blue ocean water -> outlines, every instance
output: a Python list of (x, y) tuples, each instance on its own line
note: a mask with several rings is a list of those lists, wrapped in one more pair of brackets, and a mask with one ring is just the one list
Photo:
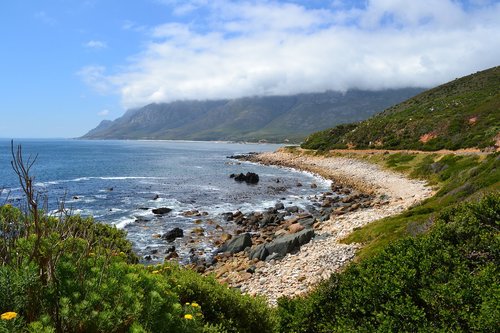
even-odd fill
[[(241, 144), (221, 142), (139, 141), (36, 140), (15, 140), (14, 145), (21, 144), (25, 158), (38, 156), (31, 173), (35, 176), (35, 185), (40, 194), (48, 198), (49, 210), (57, 209), (59, 200), (64, 199), (67, 207), (75, 214), (93, 217), (98, 221), (115, 225), (126, 230), (138, 253), (142, 254), (152, 249), (161, 249), (169, 245), (158, 236), (175, 227), (180, 227), (187, 231), (200, 226), (210, 232), (209, 220), (228, 228), (220, 215), (225, 212), (239, 210), (246, 212), (263, 210), (279, 201), (300, 206), (308, 205), (308, 197), (328, 188), (329, 183), (309, 174), (288, 169), (265, 166), (228, 159), (227, 156), (251, 152), (270, 151), (277, 149), (280, 145), (264, 144)], [(7, 201), (14, 204), (22, 204), (22, 196), (17, 178), (10, 165), (12, 159), (10, 141), (0, 138), (0, 204)], [(236, 182), (228, 175), (242, 172), (255, 172), (261, 177), (257, 185)], [(172, 212), (164, 216), (155, 216), (150, 209), (159, 207), (171, 208)], [(192, 210), (206, 211), (201, 222), (199, 217), (183, 216), (184, 212)], [(182, 253), (186, 252), (180, 239), (176, 244)], [(213, 245), (208, 241), (201, 244), (209, 251)], [(310, 183), (316, 183), (319, 188), (311, 189)], [(305, 186), (297, 187), (298, 182)]]

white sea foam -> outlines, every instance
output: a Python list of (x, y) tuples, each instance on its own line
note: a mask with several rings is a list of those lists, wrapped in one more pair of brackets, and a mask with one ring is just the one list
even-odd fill
[(114, 222), (114, 224), (118, 229), (122, 229), (126, 227), (128, 225), (134, 222), (135, 222), (135, 218), (131, 217), (123, 217), (118, 220), (119, 221)]

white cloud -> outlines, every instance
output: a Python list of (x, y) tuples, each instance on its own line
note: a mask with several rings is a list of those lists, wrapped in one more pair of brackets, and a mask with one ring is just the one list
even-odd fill
[(108, 109), (105, 109), (101, 110), (99, 113), (98, 111), (98, 116), (104, 117), (108, 115), (109, 115), (110, 111)]
[[(344, 91), (351, 88), (376, 89), (416, 86), (430, 87), (478, 70), (497, 65), (500, 58), (500, 45), (497, 40), (500, 33), (500, 3), (474, 5), (467, 9), (458, 2), (450, 0), (422, 0), (418, 1), (384, 0), (369, 0), (364, 7), (329, 7), (309, 9), (299, 4), (270, 1), (237, 2), (225, 1), (199, 1), (182, 1), (182, 6), (192, 6), (177, 13), (188, 19), (163, 24), (151, 29), (150, 38), (142, 53), (136, 55), (118, 72), (106, 75), (103, 68), (91, 66), (80, 73), (87, 82), (102, 91), (111, 86), (121, 94), (123, 104), (127, 107), (141, 106), (151, 102), (162, 102), (183, 99), (200, 99), (233, 98), (251, 95), (267, 95), (334, 90)], [(188, 20), (195, 10), (204, 10), (207, 15), (203, 22)], [(177, 8), (178, 1), (162, 0)]]
[(107, 43), (102, 41), (96, 40), (91, 40), (83, 44), (87, 48), (96, 49), (100, 49), (107, 48)]

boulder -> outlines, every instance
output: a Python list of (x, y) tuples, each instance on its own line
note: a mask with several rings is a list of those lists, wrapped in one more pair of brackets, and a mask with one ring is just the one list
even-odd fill
[(288, 227), (288, 229), (292, 235), (293, 234), (299, 232), (305, 229), (305, 228), (302, 224), (298, 223), (294, 223)]
[(162, 239), (164, 239), (170, 242), (176, 239), (184, 236), (183, 231), (183, 230), (177, 227), (173, 229), (168, 231), (168, 232), (163, 235), (162, 234)]
[(252, 248), (252, 249), (249, 254), (249, 259), (254, 260), (252, 259), (257, 259), (263, 261), (268, 257), (269, 253), (269, 252), (266, 248), (266, 244), (262, 244)]
[(288, 206), (290, 207), (286, 207), (285, 210), (290, 213), (297, 213), (299, 210), (300, 209), (296, 206)]
[(287, 253), (295, 252), (303, 245), (307, 243), (311, 240), (314, 235), (314, 230), (309, 228), (304, 230), (303, 230), (296, 233), (283, 236), (280, 237), (267, 244), (262, 244), (253, 248), (249, 254), (249, 258), (253, 260), (254, 259), (265, 260), (271, 257), (274, 259), (280, 259), (284, 257)]
[(252, 241), (251, 237), (249, 233), (243, 233), (233, 238), (228, 242), (223, 245), (219, 250), (218, 252), (224, 252), (235, 253), (243, 251), (246, 248), (252, 246)]
[(303, 226), (306, 227), (311, 227), (316, 221), (316, 219), (312, 217), (305, 217), (307, 218), (302, 218), (298, 220), (298, 223)]
[(273, 213), (266, 212), (262, 214), (262, 217), (259, 223), (259, 225), (261, 228), (266, 226), (270, 224), (274, 224), (279, 223), (279, 218), (278, 220), (277, 214)]
[(314, 235), (314, 229), (306, 229), (296, 233), (283, 236), (276, 239), (270, 243), (266, 245), (266, 249), (270, 254), (277, 253), (277, 258), (282, 258), (288, 253), (293, 252), (297, 250), (303, 245), (307, 243), (311, 240)]
[(284, 208), (284, 204), (280, 202), (276, 203), (274, 208), (277, 210), (283, 210)]
[(248, 172), (245, 174), (241, 173), (237, 175), (231, 175), (230, 177), (235, 179), (236, 181), (241, 182), (245, 182), (248, 184), (256, 184), (259, 182), (259, 178), (258, 174), (250, 172)]
[(152, 209), (152, 212), (157, 215), (163, 215), (168, 213), (172, 211), (172, 209), (166, 207), (162, 207), (160, 208)]

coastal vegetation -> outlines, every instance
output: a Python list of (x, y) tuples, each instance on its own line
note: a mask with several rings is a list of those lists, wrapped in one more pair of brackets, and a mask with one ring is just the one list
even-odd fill
[(203, 277), (195, 272), (171, 263), (151, 266), (139, 265), (124, 232), (79, 216), (66, 215), (63, 206), (58, 215), (50, 216), (37, 207), (28, 168), (18, 168), (28, 197), (25, 211), (10, 205), (0, 207), (0, 313), (0, 332), (316, 332), (373, 331), (494, 331), (499, 316), (497, 304), (500, 297), (498, 286), (500, 252), (499, 233), (500, 229), (499, 154), (460, 156), (432, 154), (395, 154), (364, 154), (361, 158), (427, 180), (438, 188), (436, 195), (400, 215), (375, 222), (355, 231), (344, 241), (365, 243), (358, 260), (320, 285), (311, 293), (302, 297), (279, 299), (277, 308), (268, 307), (264, 299), (247, 296), (218, 282), (213, 277)]
[(479, 148), (483, 149), (497, 145), (500, 140), (500, 67), (495, 67), (450, 82), (424, 92), (401, 103), (387, 109), (383, 112), (361, 122), (342, 125), (310, 135), (301, 146), (307, 149), (316, 149), (324, 151), (341, 148), (376, 149), (411, 149), (431, 151), (442, 149)]
[(496, 332), (500, 314), (498, 303), (500, 299), (499, 278), (500, 241), (498, 236), (500, 229), (500, 197), (498, 193), (486, 195), (481, 201), (467, 203), (445, 210), (436, 217), (431, 232), (415, 237), (407, 237), (391, 244), (378, 254), (359, 263), (350, 265), (344, 272), (333, 275), (308, 296), (291, 299), (280, 299), (278, 308), (279, 328), (281, 332), (439, 332)]

